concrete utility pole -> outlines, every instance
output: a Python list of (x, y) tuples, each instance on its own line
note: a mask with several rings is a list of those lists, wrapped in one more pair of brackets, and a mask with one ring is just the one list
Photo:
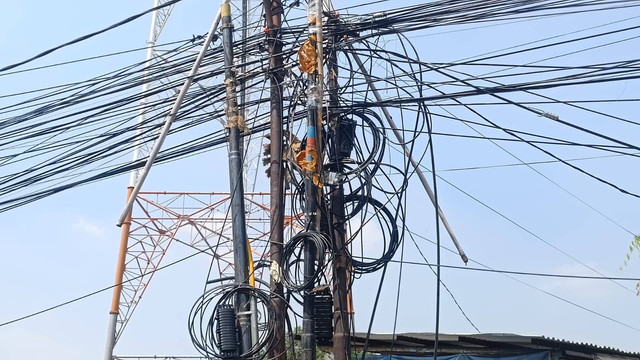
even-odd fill
[[(243, 172), (241, 144), (242, 140), (240, 134), (246, 127), (244, 120), (240, 114), (238, 108), (236, 89), (236, 79), (233, 58), (233, 25), (231, 21), (230, 5), (224, 2), (221, 7), (221, 14), (225, 69), (226, 109), (227, 125), (229, 140), (229, 165), (232, 221), (233, 242), (235, 269), (235, 284), (249, 284), (249, 266), (244, 199)], [(236, 312), (239, 324), (241, 354), (247, 353), (252, 347), (251, 324), (251, 315), (250, 297), (248, 293), (239, 292), (236, 298)]]
[(275, 311), (273, 318), (269, 320), (275, 322), (275, 346), (269, 357), (273, 359), (282, 360), (286, 359), (285, 332), (285, 312), (286, 306), (281, 275), (282, 252), (284, 243), (284, 181), (283, 158), (283, 99), (282, 95), (283, 89), (282, 83), (284, 79), (281, 30), (283, 6), (280, 0), (263, 0), (267, 32), (267, 40), (269, 59), (270, 103), (270, 147), (271, 161), (269, 170), (270, 178), (270, 214), (271, 218), (270, 257), (272, 263), (271, 270), (270, 290), (273, 295), (271, 301)]

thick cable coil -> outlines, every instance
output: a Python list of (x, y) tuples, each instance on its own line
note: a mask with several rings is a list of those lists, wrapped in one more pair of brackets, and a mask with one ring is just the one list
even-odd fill
[[(282, 276), (282, 283), (288, 289), (295, 292), (299, 292), (313, 285), (325, 269), (324, 259), (325, 255), (330, 248), (330, 240), (325, 233), (314, 231), (306, 231), (298, 234), (292, 237), (285, 245), (283, 249), (282, 261), (284, 269)], [(315, 271), (312, 277), (305, 281), (303, 277), (303, 256), (302, 258), (303, 247), (309, 245), (315, 246), (317, 257), (313, 260), (316, 262)]]
[[(275, 310), (270, 300), (271, 296), (269, 292), (243, 284), (224, 284), (213, 288), (204, 293), (195, 303), (190, 312), (188, 320), (188, 325), (192, 342), (200, 353), (210, 359), (263, 359), (275, 345), (275, 323), (272, 319)], [(238, 350), (237, 335), (236, 297), (241, 293), (256, 299), (259, 313), (262, 321), (259, 325), (259, 338), (249, 350), (240, 354)]]
[[(382, 256), (374, 260), (364, 260), (364, 256), (360, 258), (351, 253), (351, 260), (355, 273), (361, 274), (374, 272), (382, 268), (392, 259), (400, 245), (400, 238), (395, 217), (390, 210), (386, 208), (384, 204), (379, 201), (369, 197), (351, 196), (345, 198), (345, 207), (349, 208), (351, 203), (357, 204), (354, 206), (359, 211), (371, 209), (374, 213), (368, 218), (364, 217), (366, 222), (376, 218), (382, 228), (381, 234), (383, 239), (383, 246), (384, 248)], [(357, 236), (361, 235), (363, 223), (360, 229), (354, 232), (347, 241), (348, 244), (354, 242)]]
[[(330, 171), (337, 171), (345, 179), (353, 176), (357, 176), (368, 168), (369, 176), (373, 176), (382, 160), (384, 153), (384, 145), (385, 141), (384, 132), (381, 127), (382, 123), (379, 115), (370, 109), (358, 109), (342, 114), (341, 113), (342, 123), (348, 125), (346, 133), (343, 129), (340, 134), (330, 133), (329, 142), (329, 147), (334, 149), (335, 155), (328, 158)], [(349, 159), (347, 155), (356, 149), (356, 159)], [(361, 124), (356, 121), (351, 120), (350, 117), (355, 117), (361, 119)], [(352, 147), (343, 150), (344, 144), (348, 144)], [(351, 166), (347, 167), (343, 166), (344, 161)], [(360, 133), (355, 129), (360, 127)], [(354, 121), (352, 126), (349, 121)], [(370, 140), (365, 138), (370, 136)], [(376, 119), (375, 123), (372, 119)], [(358, 134), (363, 136), (358, 137)]]

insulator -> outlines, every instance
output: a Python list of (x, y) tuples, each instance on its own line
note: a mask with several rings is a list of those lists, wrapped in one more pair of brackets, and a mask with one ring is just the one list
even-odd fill
[(263, 145), (263, 165), (269, 165), (271, 162), (271, 144), (269, 143)]
[(238, 345), (236, 325), (236, 314), (233, 305), (229, 304), (222, 304), (218, 307), (216, 315), (217, 327), (216, 326), (217, 341), (221, 356), (224, 359), (229, 359), (236, 358), (238, 354)]
[(328, 289), (324, 291), (315, 293), (315, 305), (314, 309), (315, 331), (316, 340), (319, 345), (327, 345), (331, 343), (333, 335), (333, 301), (332, 296)]

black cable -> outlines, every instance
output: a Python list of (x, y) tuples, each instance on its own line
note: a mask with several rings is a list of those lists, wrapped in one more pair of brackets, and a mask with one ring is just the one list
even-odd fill
[[(325, 257), (324, 255), (330, 247), (330, 241), (326, 234), (318, 231), (305, 231), (297, 234), (291, 238), (284, 245), (282, 253), (281, 267), (283, 268), (282, 275), (282, 282), (285, 287), (291, 291), (300, 292), (311, 287), (318, 279), (324, 270), (326, 265), (317, 260)], [(317, 264), (314, 266), (315, 272), (307, 279), (305, 279), (302, 266), (304, 260), (303, 249), (310, 241), (315, 248), (318, 255), (316, 259), (311, 259)]]
[[(550, 296), (556, 299), (593, 314), (600, 317), (618, 324), (636, 331), (640, 332), (640, 329), (600, 313), (554, 294), (548, 291), (541, 289), (514, 277), (509, 274), (504, 273), (503, 275), (526, 286)], [(475, 260), (470, 260), (470, 261), (491, 270), (493, 270), (492, 268), (479, 262)], [(416, 236), (432, 243), (434, 244), (436, 243), (416, 233), (412, 232), (412, 234)], [(442, 248), (454, 254), (457, 254), (457, 252), (453, 250), (446, 247), (442, 246)]]
[(435, 324), (434, 347), (433, 354), (435, 360), (437, 360), (439, 347), (439, 336), (440, 314), (440, 295), (441, 273), (440, 231), (440, 225), (438, 210), (440, 209), (438, 200), (437, 183), (436, 170), (435, 165), (434, 144), (432, 136), (432, 123), (427, 120), (427, 128), (429, 133), (430, 145), (430, 156), (434, 198), (435, 224), (436, 242), (437, 246), (436, 253), (436, 294), (435, 317)]
[[(460, 304), (457, 299), (447, 285), (441, 280), (441, 286), (445, 289), (452, 299), (454, 303), (468, 323), (475, 329), (477, 333), (481, 333), (477, 326), (473, 323)], [(407, 229), (408, 234), (416, 248), (418, 252), (428, 266), (431, 271), (434, 275), (437, 275), (436, 271), (433, 269), (433, 265), (429, 263), (426, 257), (417, 243), (412, 232)], [(405, 264), (412, 264), (413, 262), (408, 261), (404, 261)], [(447, 267), (447, 266), (440, 264), (441, 267)], [(392, 262), (396, 262), (394, 259)], [(465, 266), (460, 268), (466, 268)]]
[(80, 37), (42, 52), (32, 57), (22, 61), (0, 68), (0, 73), (17, 67), (33, 61), (39, 58), (41, 58), (55, 51), (68, 46), (78, 43), (126, 24), (154, 11), (155, 11), (175, 4), (183, 0), (170, 0), (161, 5), (129, 17), (103, 29)]
[[(188, 318), (189, 330), (193, 344), (200, 353), (210, 358), (226, 358), (220, 343), (220, 335), (216, 336), (216, 330), (220, 325), (216, 314), (225, 306), (231, 306), (232, 310), (238, 306), (236, 302), (240, 293), (244, 294), (249, 298), (255, 298), (267, 317), (259, 328), (261, 330), (259, 337), (251, 348), (242, 353), (235, 354), (234, 358), (241, 359), (265, 359), (276, 345), (276, 324), (273, 320), (275, 308), (271, 299), (274, 294), (245, 284), (228, 283), (219, 285), (208, 290), (197, 300), (191, 310)], [(228, 324), (235, 331), (235, 320), (232, 324)]]
[(157, 269), (149, 271), (138, 276), (136, 276), (121, 282), (121, 283), (108, 286), (81, 296), (47, 308), (41, 310), (18, 318), (0, 323), (0, 327), (1, 327), (27, 319), (65, 306), (114, 288), (114, 287), (123, 285), (132, 281), (154, 273), (161, 270), (165, 269), (197, 255), (201, 253), (200, 251), (192, 254), (170, 263), (159, 267)]
[[(640, 277), (636, 278), (632, 277), (615, 277), (599, 276), (579, 275), (563, 274), (551, 273), (531, 272), (495, 269), (491, 268), (481, 268), (465, 266), (449, 265), (441, 264), (440, 266), (444, 268), (459, 270), (465, 270), (481, 272), (486, 272), (500, 274), (504, 274), (528, 276), (566, 279), (587, 280), (606, 280), (627, 281), (640, 282)], [(423, 255), (424, 262), (419, 262), (404, 260), (402, 261), (393, 259), (388, 262), (392, 263), (403, 263), (408, 265), (412, 265), (434, 267), (434, 265), (429, 263)]]
[[(148, 49), (148, 46), (125, 50), (104, 54), (87, 57), (50, 64), (11, 72), (7, 72), (0, 74), (0, 77), (10, 75), (44, 69), (77, 63), (105, 58), (120, 55)], [(183, 42), (186, 40), (179, 40), (161, 44), (157, 44), (151, 47), (153, 48), (157, 48), (165, 46), (178, 44)], [(0, 97), (7, 97), (7, 95), (4, 95)]]

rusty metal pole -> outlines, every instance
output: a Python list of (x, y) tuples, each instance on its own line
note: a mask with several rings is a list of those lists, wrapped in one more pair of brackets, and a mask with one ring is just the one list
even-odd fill
[[(345, 249), (346, 234), (344, 220), (345, 216), (344, 199), (344, 190), (342, 184), (332, 187), (330, 194), (330, 209), (332, 229), (333, 249), (334, 249), (332, 286), (334, 311), (333, 316), (334, 321), (333, 354), (334, 360), (345, 360), (350, 359), (350, 333), (351, 329), (348, 305), (350, 270), (349, 258)], [(338, 71), (337, 54), (335, 47), (337, 40), (334, 35), (329, 36), (328, 81), (329, 105), (328, 121), (335, 135), (333, 150), (334, 154), (329, 155), (330, 162), (335, 161), (336, 172), (341, 173), (341, 148), (344, 141), (352, 141), (345, 136), (340, 124), (338, 85)]]
[(282, 251), (284, 243), (284, 180), (283, 157), (283, 99), (282, 95), (283, 89), (282, 83), (284, 79), (283, 66), (281, 26), (283, 8), (280, 0), (263, 0), (266, 21), (269, 61), (270, 99), (270, 147), (271, 161), (269, 170), (270, 178), (270, 210), (271, 222), (270, 227), (271, 233), (270, 240), (271, 278), (270, 283), (271, 299), (275, 312), (270, 320), (275, 322), (275, 346), (269, 357), (278, 360), (286, 360), (285, 329), (285, 311), (286, 307), (281, 276)]
[[(109, 360), (113, 359), (113, 352), (116, 340), (116, 328), (119, 311), (120, 300), (122, 291), (122, 284), (124, 276), (126, 256), (128, 249), (128, 242), (131, 224), (132, 214), (132, 210), (129, 210), (121, 229), (121, 238), (115, 277), (112, 300), (109, 316), (108, 332), (107, 337), (107, 342), (104, 359)], [(127, 189), (127, 201), (131, 198), (133, 187), (131, 184)]]

